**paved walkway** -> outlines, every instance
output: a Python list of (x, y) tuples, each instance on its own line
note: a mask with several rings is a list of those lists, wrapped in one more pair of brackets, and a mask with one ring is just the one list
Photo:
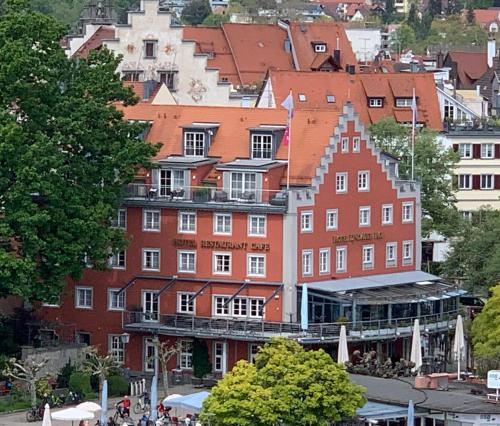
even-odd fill
[[(26, 411), (7, 414), (0, 414), (0, 426), (39, 426), (43, 423), (41, 421), (30, 423), (26, 421)], [(170, 388), (170, 394), (179, 394), (184, 395), (200, 391), (200, 389), (196, 389), (190, 385), (179, 385)], [(114, 406), (121, 398), (110, 398), (108, 405), (108, 416), (112, 416), (115, 413)], [(52, 420), (52, 426), (67, 426), (71, 424), (70, 422)], [(89, 421), (90, 425), (94, 425), (96, 420), (100, 418), (100, 412), (97, 412), (93, 421)], [(135, 424), (140, 419), (141, 415), (132, 414), (132, 418), (135, 420)], [(179, 416), (184, 416), (185, 412), (179, 410), (177, 414)], [(132, 397), (132, 407), (136, 403), (137, 398)], [(162, 395), (161, 385), (158, 390), (159, 394)], [(69, 406), (53, 410), (57, 411), (64, 408), (68, 408)], [(78, 422), (74, 422), (75, 426), (79, 423)]]

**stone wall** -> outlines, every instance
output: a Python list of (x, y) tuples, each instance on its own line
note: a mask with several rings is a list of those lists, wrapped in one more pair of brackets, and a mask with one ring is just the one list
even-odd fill
[(70, 359), (72, 364), (80, 361), (83, 355), (83, 349), (87, 346), (80, 344), (73, 344), (69, 345), (62, 345), (55, 347), (34, 348), (30, 346), (26, 346), (22, 347), (22, 359), (24, 360), (28, 359), (40, 362), (45, 359), (49, 360), (46, 365), (40, 372), (40, 376), (49, 373), (55, 376), (66, 364)]

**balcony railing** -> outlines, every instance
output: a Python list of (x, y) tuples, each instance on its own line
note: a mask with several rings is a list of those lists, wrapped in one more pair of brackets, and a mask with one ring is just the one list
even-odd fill
[(168, 188), (160, 185), (146, 184), (130, 184), (126, 187), (125, 194), (127, 198), (155, 201), (178, 202), (208, 203), (265, 204), (285, 207), (287, 204), (287, 192), (279, 190), (246, 189), (228, 188), (221, 188), (205, 186), (181, 186), (174, 189)]
[[(266, 340), (276, 336), (295, 338), (305, 341), (338, 341), (341, 325), (345, 325), (348, 333), (348, 339), (354, 341), (393, 338), (411, 335), (414, 321), (417, 317), (410, 317), (367, 321), (327, 323), (311, 323), (305, 333), (301, 328), (300, 323), (273, 322), (260, 320), (192, 316), (186, 315), (156, 315), (153, 319), (151, 314), (127, 311), (123, 313), (123, 328), (128, 331), (136, 331), (149, 332), (168, 335), (187, 335), (207, 337), (233, 338), (238, 340)], [(446, 313), (422, 316), (418, 317), (422, 332), (433, 332), (442, 331), (454, 328), (457, 311), (452, 311)]]

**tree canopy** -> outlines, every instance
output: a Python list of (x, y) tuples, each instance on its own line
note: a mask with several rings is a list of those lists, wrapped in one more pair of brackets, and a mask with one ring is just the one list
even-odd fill
[(474, 214), (472, 221), (463, 221), (457, 236), (452, 240), (449, 255), (442, 266), (442, 273), (451, 278), (459, 278), (463, 279), (467, 288), (473, 292), (486, 294), (489, 287), (500, 281), (500, 241), (498, 237), (500, 233), (500, 211), (484, 209)]
[(15, 6), (0, 18), (0, 295), (15, 294), (26, 298), (49, 301), (59, 295), (67, 275), (78, 279), (86, 265), (85, 257), (97, 268), (105, 268), (111, 250), (123, 248), (125, 244), (123, 231), (110, 228), (110, 218), (115, 215), (121, 200), (124, 185), (132, 180), (138, 165), (148, 165), (157, 148), (139, 139), (143, 126), (124, 122), (122, 113), (113, 106), (116, 102), (127, 106), (137, 101), (132, 92), (122, 86), (119, 75), (115, 73), (119, 60), (106, 50), (94, 52), (86, 59), (70, 60), (58, 45), (65, 29), (51, 17), (30, 11), (17, 0)]
[(322, 350), (306, 350), (297, 342), (282, 338), (275, 338), (262, 347), (256, 357), (255, 365), (242, 360), (213, 388), (210, 395), (203, 404), (201, 418), (213, 425), (257, 426), (285, 424), (290, 425), (326, 425), (354, 416), (357, 409), (364, 405), (363, 388), (350, 383), (345, 369), (333, 361), (329, 355)]
[[(458, 160), (457, 154), (451, 149), (445, 149), (439, 141), (436, 132), (428, 129), (423, 129), (417, 132), (415, 147), (415, 177), (421, 185), (422, 226), (422, 235), (427, 236), (433, 230), (452, 236), (459, 224), (459, 216), (454, 204), (454, 198), (451, 178), (454, 166)], [(407, 127), (399, 124), (392, 118), (385, 118), (370, 127), (370, 132), (378, 147), (400, 159), (399, 166), (399, 178), (404, 179), (411, 179), (411, 130)]]
[(188, 24), (193, 25), (197, 25), (202, 23), (211, 13), (211, 8), (210, 4), (208, 0), (191, 0), (184, 8), (182, 11), (182, 21)]

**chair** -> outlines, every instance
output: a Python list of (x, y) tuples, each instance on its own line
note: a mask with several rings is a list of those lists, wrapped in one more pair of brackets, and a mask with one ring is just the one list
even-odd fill
[(255, 192), (247, 191), (245, 191), (242, 195), (241, 197), (242, 201), (247, 202), (251, 202), (255, 201)]
[(216, 191), (215, 194), (214, 200), (217, 202), (227, 202), (228, 200), (228, 196), (227, 192), (223, 191)]

